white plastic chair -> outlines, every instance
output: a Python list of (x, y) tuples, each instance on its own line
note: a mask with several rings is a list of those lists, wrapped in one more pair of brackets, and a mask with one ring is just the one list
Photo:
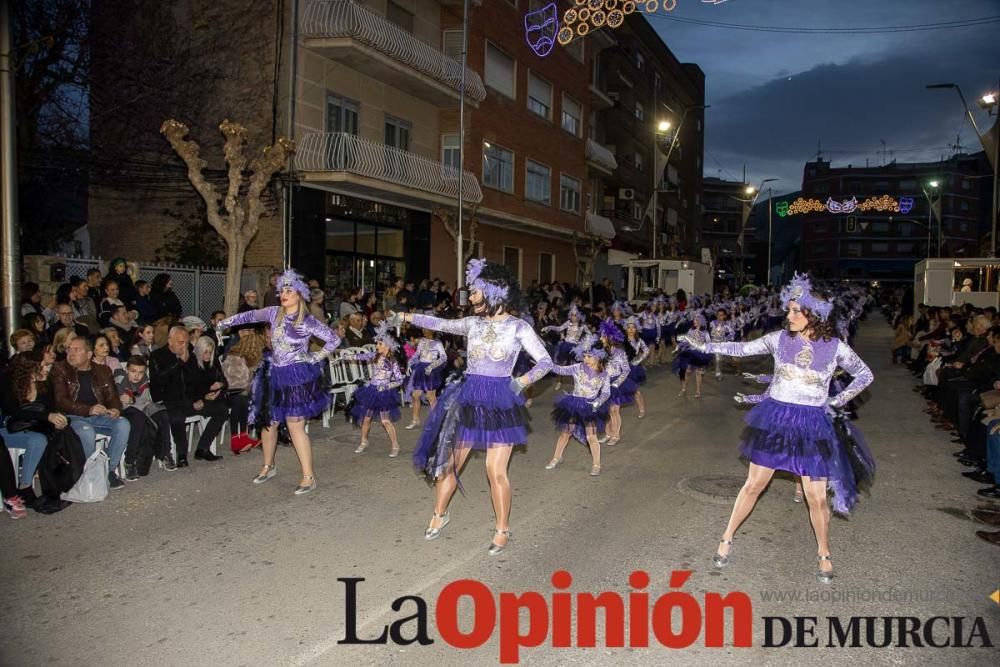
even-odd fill
[(17, 487), (20, 488), (20, 465), (22, 456), (25, 454), (26, 450), (22, 448), (13, 448), (7, 447), (8, 451), (11, 458), (14, 470), (15, 482)]

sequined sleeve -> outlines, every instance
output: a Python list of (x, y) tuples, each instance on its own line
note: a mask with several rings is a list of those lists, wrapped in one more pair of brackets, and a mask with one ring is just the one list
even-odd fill
[(845, 342), (839, 342), (836, 357), (837, 365), (842, 368), (852, 376), (852, 382), (842, 391), (830, 400), (830, 404), (834, 407), (842, 407), (863, 391), (874, 379), (872, 371), (850, 347)]
[(308, 315), (303, 322), (303, 326), (306, 332), (311, 336), (322, 340), (324, 343), (323, 349), (313, 356), (318, 361), (330, 356), (340, 346), (341, 340), (339, 335), (315, 317)]
[(600, 392), (594, 403), (598, 406), (602, 405), (607, 402), (610, 396), (611, 386), (610, 379), (605, 371), (604, 376), (604, 381), (602, 382)]
[(553, 365), (551, 369), (550, 369), (553, 374), (563, 376), (573, 376), (578, 368), (581, 366), (578, 362), (577, 364), (567, 365), (568, 366)]
[(561, 333), (566, 330), (569, 326), (569, 321), (567, 321), (557, 326), (552, 325), (546, 326), (541, 329), (542, 333), (557, 332)]
[(414, 314), (412, 318), (412, 323), (419, 327), (450, 334), (466, 336), (471, 322), (475, 318), (469, 317), (458, 319), (446, 319), (420, 314)]
[(341, 351), (340, 359), (362, 362), (368, 362), (373, 360), (376, 356), (376, 352), (371, 350), (364, 350), (360, 348), (351, 348), (346, 350)]
[(435, 359), (428, 363), (428, 369), (431, 370), (435, 369), (447, 362), (447, 355), (442, 344), (438, 341), (434, 340), (428, 345), (435, 353)]
[(395, 389), (402, 385), (404, 378), (398, 363), (391, 359), (390, 365), (388, 389)]
[(770, 384), (774, 376), (765, 374), (759, 374), (761, 375), (756, 375), (754, 379), (757, 383), (762, 384)]
[(768, 393), (766, 390), (764, 393), (758, 394), (744, 395), (744, 403), (753, 405), (761, 402), (768, 397)]
[(542, 341), (528, 324), (518, 325), (516, 332), (517, 338), (523, 348), (534, 361), (536, 365), (523, 376), (531, 383), (535, 383), (545, 375), (553, 366), (553, 362)]
[(636, 338), (636, 354), (632, 361), (632, 365), (639, 365), (649, 356), (649, 348), (645, 341), (641, 338)]
[(246, 311), (229, 317), (221, 321), (218, 326), (219, 330), (248, 324), (268, 322), (273, 322), (279, 309), (276, 305), (271, 307)]
[(751, 341), (741, 342), (725, 342), (717, 343), (711, 342), (707, 344), (706, 353), (716, 353), (728, 356), (737, 357), (757, 356), (774, 353), (777, 348), (780, 330)]

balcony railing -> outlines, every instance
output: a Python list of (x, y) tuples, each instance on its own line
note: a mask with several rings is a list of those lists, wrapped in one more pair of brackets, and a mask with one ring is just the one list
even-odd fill
[(592, 139), (587, 139), (585, 151), (586, 159), (591, 162), (609, 171), (613, 171), (617, 169), (618, 165), (613, 153), (605, 147)]
[[(421, 41), (405, 30), (354, 0), (317, 0), (306, 5), (300, 24), (300, 33), (304, 39), (324, 39), (349, 38), (361, 43), (397, 62), (402, 63), (454, 90), (456, 94), (461, 94), (462, 65), (433, 46)], [(466, 68), (466, 95), (477, 101), (485, 100), (486, 92), (482, 80), (476, 72)]]
[[(296, 149), (295, 158), (295, 169), (304, 172), (342, 172), (364, 177), (446, 198), (458, 198), (460, 172), (454, 168), (413, 153), (346, 133), (313, 133), (304, 136)], [(462, 178), (465, 202), (476, 203), (482, 201), (482, 192), (478, 181), (473, 174), (466, 172)]]

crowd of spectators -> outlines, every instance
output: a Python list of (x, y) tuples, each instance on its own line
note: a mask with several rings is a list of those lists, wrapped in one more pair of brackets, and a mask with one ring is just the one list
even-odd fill
[[(883, 299), (885, 313), (894, 329), (891, 351), (892, 363), (904, 365), (911, 371), (916, 381), (913, 391), (919, 393), (926, 401), (925, 411), (937, 429), (947, 435), (957, 448), (953, 454), (959, 465), (969, 468), (959, 474), (981, 486), (974, 491), (979, 498), (1000, 499), (1000, 354), (1000, 316), (994, 307), (978, 308), (971, 305), (935, 307), (920, 304), (914, 314), (907, 313), (902, 294), (892, 293)], [(972, 514), (982, 522), (1000, 528), (1000, 513), (977, 508)], [(977, 531), (977, 536), (991, 544), (1000, 545), (1000, 531)]]

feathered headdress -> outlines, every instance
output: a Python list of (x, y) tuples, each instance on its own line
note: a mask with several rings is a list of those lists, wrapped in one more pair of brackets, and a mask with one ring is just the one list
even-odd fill
[(619, 300), (613, 302), (610, 308), (610, 312), (614, 313), (616, 310), (620, 311), (624, 315), (631, 315), (632, 311), (628, 303)]
[(374, 340), (376, 343), (383, 342), (389, 350), (394, 353), (398, 350), (399, 344), (395, 337), (390, 332), (389, 324), (387, 320), (384, 320), (376, 326)]
[(818, 316), (821, 320), (826, 321), (834, 308), (831, 302), (813, 295), (811, 282), (807, 274), (801, 274), (796, 272), (790, 282), (781, 290), (780, 299), (782, 307), (786, 310), (790, 301), (794, 301)]
[(598, 330), (599, 337), (606, 338), (610, 341), (620, 343), (624, 341), (624, 334), (620, 328), (610, 319), (605, 319), (601, 321)]
[(702, 328), (706, 325), (706, 321), (704, 315), (700, 312), (698, 312), (693, 315), (692, 322)]
[(624, 323), (626, 327), (632, 326), (639, 330), (640, 326), (639, 319), (635, 315), (631, 315), (625, 319)]
[(292, 289), (299, 293), (304, 301), (309, 302), (311, 298), (310, 293), (310, 289), (304, 280), (304, 277), (292, 268), (287, 268), (279, 277), (276, 283), (276, 293), (279, 297), (282, 290), (288, 288)]
[(578, 361), (582, 360), (584, 355), (588, 355), (603, 359), (607, 357), (607, 352), (601, 345), (599, 339), (589, 332), (582, 337), (577, 345), (573, 349), (574, 356)]
[(468, 262), (466, 270), (466, 285), (471, 289), (478, 289), (483, 293), (487, 306), (491, 309), (510, 301), (510, 289), (512, 285), (516, 286), (516, 282), (509, 275), (505, 267), (490, 263), (481, 258), (473, 258)]
[(575, 317), (579, 320), (582, 319), (582, 315), (580, 311), (577, 307), (575, 303), (570, 305), (569, 310), (567, 316), (568, 319)]

